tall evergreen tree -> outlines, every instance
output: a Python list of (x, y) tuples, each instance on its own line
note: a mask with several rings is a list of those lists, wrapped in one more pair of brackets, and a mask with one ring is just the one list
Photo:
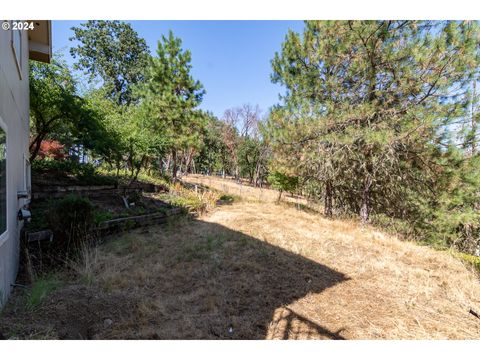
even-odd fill
[(290, 31), (279, 54), (272, 61), (272, 80), (285, 86), (287, 90), (282, 106), (274, 108), (269, 122), (272, 144), (280, 162), (292, 172), (301, 176), (304, 180), (322, 187), (326, 214), (331, 215), (334, 208), (357, 212), (365, 223), (373, 211), (384, 212), (391, 216), (406, 217), (414, 210), (411, 205), (412, 197), (429, 193), (439, 169), (436, 160), (441, 152), (451, 123), (463, 114), (465, 107), (458, 99), (464, 94), (473, 69), (478, 66), (476, 56), (478, 29), (476, 24), (456, 22), (390, 21), (308, 21), (302, 36)]
[(147, 70), (147, 81), (140, 91), (143, 97), (144, 106), (148, 108), (146, 115), (150, 118), (152, 130), (162, 134), (167, 141), (166, 145), (170, 153), (172, 164), (172, 178), (177, 179), (178, 163), (178, 156), (180, 151), (196, 146), (200, 140), (199, 134), (206, 118), (196, 108), (201, 102), (205, 91), (202, 84), (191, 76), (191, 54), (189, 50), (183, 50), (181, 39), (175, 37), (171, 30), (168, 36), (162, 36), (162, 40), (158, 42), (157, 57), (153, 57)]

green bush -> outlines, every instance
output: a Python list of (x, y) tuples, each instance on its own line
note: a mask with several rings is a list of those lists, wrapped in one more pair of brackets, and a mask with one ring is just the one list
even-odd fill
[(294, 176), (290, 176), (278, 171), (274, 171), (268, 176), (267, 180), (274, 189), (279, 190), (279, 196), (277, 201), (280, 201), (281, 196), (283, 191), (290, 192), (295, 191), (298, 185), (298, 177)]
[(59, 251), (67, 256), (74, 253), (85, 245), (90, 232), (95, 224), (95, 214), (94, 207), (90, 201), (86, 198), (75, 195), (68, 195), (62, 199), (53, 203), (49, 210), (47, 215), (48, 223), (54, 233), (55, 241)]
[(38, 173), (50, 171), (59, 171), (69, 173), (73, 173), (75, 168), (78, 164), (78, 162), (67, 159), (65, 160), (61, 160), (45, 158), (46, 159), (37, 159), (32, 162), (32, 171)]
[(99, 173), (94, 165), (89, 163), (80, 163), (73, 159), (58, 160), (45, 158), (47, 159), (37, 159), (32, 164), (32, 172), (37, 173), (44, 173), (53, 171), (63, 173), (66, 175), (71, 175), (75, 177), (80, 184), (89, 185), (116, 185), (118, 182), (114, 176), (103, 175)]

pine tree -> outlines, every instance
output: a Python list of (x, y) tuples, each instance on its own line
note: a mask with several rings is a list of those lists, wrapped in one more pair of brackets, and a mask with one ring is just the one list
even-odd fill
[(200, 104), (205, 93), (203, 86), (199, 81), (194, 80), (191, 74), (191, 51), (181, 49), (182, 42), (170, 31), (168, 37), (162, 36), (162, 40), (158, 42), (157, 57), (153, 57), (147, 70), (147, 82), (141, 89), (143, 105), (147, 108), (146, 115), (151, 120), (151, 130), (162, 134), (171, 157), (172, 165), (172, 176), (175, 181), (177, 177), (179, 152), (192, 147), (199, 142), (199, 128), (203, 127), (204, 116), (195, 109)]
[(290, 31), (279, 54), (272, 60), (272, 80), (285, 86), (287, 90), (281, 105), (273, 110), (269, 122), (272, 145), (280, 161), (294, 173), (300, 175), (303, 181), (321, 185), (327, 216), (333, 209), (356, 212), (365, 223), (373, 211), (404, 218), (414, 211), (410, 205), (412, 196), (431, 194), (438, 165), (436, 161), (441, 151), (451, 122), (461, 116), (466, 109), (457, 99), (463, 95), (476, 63), (478, 28), (476, 24), (456, 22), (390, 21), (308, 21), (302, 36)]

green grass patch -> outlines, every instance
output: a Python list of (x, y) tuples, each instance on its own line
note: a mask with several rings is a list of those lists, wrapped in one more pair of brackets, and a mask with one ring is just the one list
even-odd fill
[(27, 290), (25, 301), (25, 306), (27, 310), (31, 311), (36, 309), (49, 294), (62, 287), (62, 282), (56, 277), (52, 275), (40, 278), (33, 283), (31, 289)]
[(240, 196), (227, 194), (222, 194), (219, 199), (220, 202), (229, 203), (237, 202), (241, 200)]
[(210, 235), (205, 238), (198, 241), (192, 244), (189, 244), (182, 249), (182, 253), (177, 258), (178, 261), (184, 261), (189, 262), (195, 260), (206, 260), (210, 258), (213, 253), (223, 247), (226, 240), (225, 236), (222, 233), (217, 235)]
[[(166, 177), (159, 175), (150, 175), (147, 173), (142, 171), (138, 174), (137, 179), (139, 181), (144, 182), (166, 187), (168, 189), (170, 185), (170, 180)], [(99, 167), (101, 168), (97, 168), (97, 172), (102, 175), (105, 176), (117, 178), (116, 170), (108, 169), (104, 167)], [(127, 183), (131, 181), (130, 174), (129, 174), (121, 170), (117, 177), (120, 182)]]
[(202, 203), (201, 199), (197, 198), (198, 197), (180, 195), (169, 193), (159, 194), (156, 197), (156, 198), (169, 204), (173, 206), (181, 207), (189, 209), (195, 210), (201, 207)]
[(480, 273), (480, 257), (452, 250), (448, 251), (455, 257), (459, 259), (468, 264), (472, 265), (475, 269), (476, 271)]

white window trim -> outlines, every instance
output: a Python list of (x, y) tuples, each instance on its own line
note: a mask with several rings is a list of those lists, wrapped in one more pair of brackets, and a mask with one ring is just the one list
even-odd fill
[(6, 171), (5, 169), (6, 177), (6, 183), (5, 181), (6, 188), (5, 192), (6, 196), (6, 229), (0, 236), (0, 247), (4, 245), (4, 243), (8, 240), (9, 236), (9, 221), (10, 217), (9, 212), (9, 203), (10, 203), (8, 190), (9, 182), (9, 178), (8, 163), (9, 165), (8, 157), (9, 153), (8, 151), (9, 147), (8, 132), (8, 128), (2, 117), (0, 115), (0, 128), (5, 132), (6, 136)]

